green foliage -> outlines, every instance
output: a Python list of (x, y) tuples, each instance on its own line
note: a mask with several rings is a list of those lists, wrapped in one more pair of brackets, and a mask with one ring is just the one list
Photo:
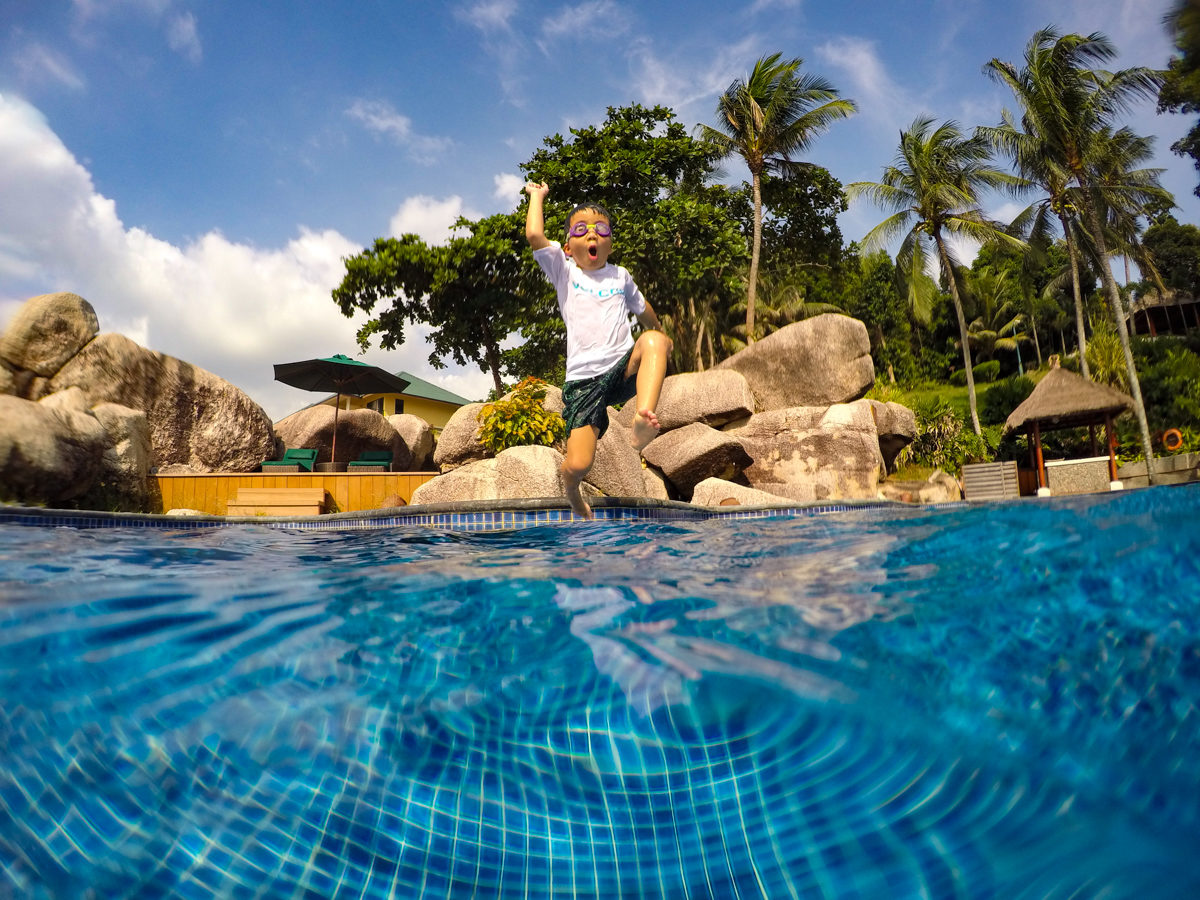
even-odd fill
[[(990, 360), (976, 365), (971, 369), (975, 383), (992, 383), (999, 377), (1000, 363), (996, 360)], [(966, 377), (965, 370), (957, 369), (949, 377), (950, 383), (955, 386), (966, 387)]]
[(988, 425), (1003, 424), (1011, 413), (1031, 394), (1035, 386), (1033, 380), (1027, 376), (1011, 376), (995, 383), (983, 394), (980, 410), (981, 421)]
[(973, 367), (973, 376), (976, 381), (982, 383), (991, 383), (996, 381), (999, 376), (1000, 370), (1000, 362), (997, 360), (988, 360)]
[(1193, 295), (1200, 295), (1200, 228), (1192, 224), (1181, 224), (1168, 214), (1145, 231), (1142, 241), (1166, 286), (1185, 291)]
[(1124, 392), (1128, 392), (1128, 372), (1122, 346), (1114, 327), (1105, 318), (1098, 322), (1086, 347), (1086, 355), (1092, 380), (1114, 387)]
[[(1195, 113), (1200, 111), (1200, 10), (1192, 0), (1176, 0), (1167, 18), (1178, 54), (1170, 60), (1158, 98), (1160, 112)], [(1192, 157), (1197, 169), (1200, 169), (1200, 123), (1195, 123), (1186, 135), (1170, 148), (1179, 155)], [(1193, 191), (1200, 197), (1200, 185)]]
[(1188, 429), (1200, 429), (1200, 356), (1181, 340), (1165, 338), (1136, 340), (1134, 347), (1142, 393), (1145, 402), (1151, 431), (1157, 434), (1168, 428)]
[(950, 404), (941, 398), (935, 397), (917, 402), (913, 409), (918, 433), (912, 443), (899, 454), (897, 462), (898, 467), (925, 466), (955, 473), (966, 462), (992, 459), (994, 448), (991, 433), (976, 436), (971, 429), (964, 428), (963, 421)]
[(485, 404), (476, 417), (481, 422), (480, 441), (493, 455), (515, 446), (552, 446), (565, 437), (566, 425), (561, 415), (546, 410), (543, 403), (547, 390), (546, 382), (534, 377), (526, 377), (515, 387), (509, 399)]
[(877, 373), (884, 374), (890, 370), (898, 382), (909, 383), (916, 375), (917, 369), (912, 350), (911, 340), (912, 334), (908, 310), (900, 293), (896, 271), (892, 262), (884, 250), (858, 258), (858, 265), (846, 275), (843, 301), (849, 314), (865, 323), (870, 338), (872, 359)]
[(375, 314), (358, 332), (358, 343), (365, 349), (376, 336), (386, 350), (403, 345), (408, 322), (429, 325), (430, 365), (443, 369), (447, 357), (462, 366), (470, 362), (491, 373), (497, 387), (507, 366), (502, 344), (515, 333), (523, 334), (521, 360), (526, 372), (551, 370), (562, 351), (563, 333), (530, 328), (557, 317), (553, 297), (526, 248), (523, 217), (498, 215), (472, 222), (460, 219), (455, 234), (445, 246), (429, 246), (415, 234), (376, 240), (373, 247), (345, 260), (346, 274), (332, 296), (346, 317), (360, 311)]

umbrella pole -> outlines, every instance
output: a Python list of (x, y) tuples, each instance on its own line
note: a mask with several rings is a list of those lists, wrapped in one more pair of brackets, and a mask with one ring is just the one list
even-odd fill
[(338, 393), (335, 400), (335, 416), (333, 429), (331, 453), (331, 466), (330, 471), (335, 471), (336, 467), (332, 464), (336, 462), (336, 443), (337, 425), (340, 408), (340, 393)]

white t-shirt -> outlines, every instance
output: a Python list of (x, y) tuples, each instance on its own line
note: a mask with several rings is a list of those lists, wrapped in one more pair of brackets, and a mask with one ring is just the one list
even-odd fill
[(594, 377), (610, 370), (633, 345), (629, 315), (640, 315), (646, 308), (645, 300), (629, 272), (623, 267), (607, 264), (599, 270), (583, 270), (565, 253), (558, 242), (551, 242), (549, 246), (533, 252), (534, 258), (556, 290), (560, 311), (567, 328), (567, 381)]

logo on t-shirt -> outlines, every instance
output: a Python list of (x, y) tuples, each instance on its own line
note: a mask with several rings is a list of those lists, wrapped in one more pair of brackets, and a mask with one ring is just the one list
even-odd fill
[(603, 287), (598, 288), (593, 286), (580, 283), (576, 280), (572, 279), (571, 285), (573, 289), (604, 299), (614, 296), (625, 296), (625, 290), (623, 286)]

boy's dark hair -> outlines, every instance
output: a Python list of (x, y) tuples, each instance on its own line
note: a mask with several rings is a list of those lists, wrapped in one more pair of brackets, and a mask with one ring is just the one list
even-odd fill
[(569, 212), (564, 227), (564, 234), (568, 236), (573, 219), (576, 214), (582, 211), (591, 211), (603, 216), (608, 220), (610, 227), (613, 223), (613, 217), (606, 208), (599, 204), (594, 202), (585, 202), (577, 205)]

